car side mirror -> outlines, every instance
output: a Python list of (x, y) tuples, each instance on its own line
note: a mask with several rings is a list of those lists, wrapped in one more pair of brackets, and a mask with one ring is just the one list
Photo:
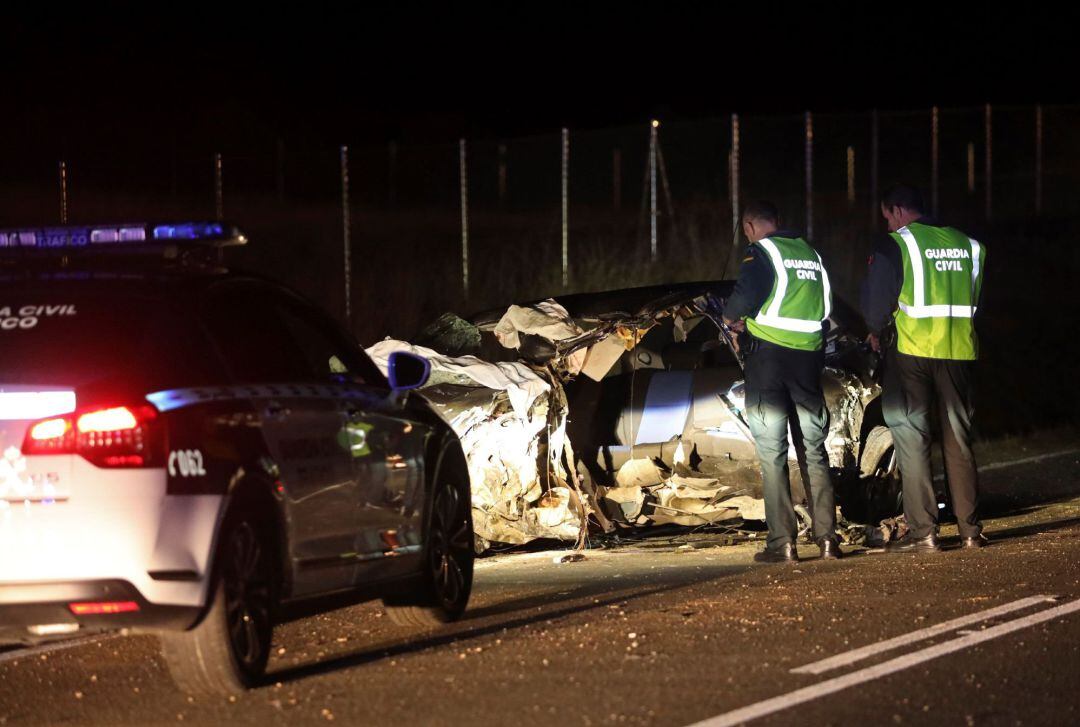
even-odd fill
[(427, 381), (430, 374), (430, 363), (426, 358), (404, 351), (393, 351), (388, 358), (388, 378), (390, 386), (393, 391), (405, 391), (422, 387)]

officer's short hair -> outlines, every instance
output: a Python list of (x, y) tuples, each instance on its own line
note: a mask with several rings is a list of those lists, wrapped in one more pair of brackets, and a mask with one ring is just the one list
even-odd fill
[(742, 216), (742, 220), (761, 221), (770, 223), (775, 226), (779, 225), (779, 213), (777, 208), (772, 202), (764, 200), (756, 200), (745, 205)]
[(886, 190), (881, 198), (881, 205), (886, 209), (897, 207), (919, 213), (925, 213), (925, 207), (922, 195), (918, 188), (907, 184), (895, 184)]

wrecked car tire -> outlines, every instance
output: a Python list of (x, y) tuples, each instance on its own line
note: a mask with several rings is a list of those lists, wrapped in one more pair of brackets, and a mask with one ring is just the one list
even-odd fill
[(892, 435), (887, 426), (876, 426), (867, 435), (864, 441), (860, 457), (860, 490), (858, 500), (859, 509), (864, 513), (863, 521), (874, 524), (883, 519), (893, 517), (903, 512), (902, 485)]
[(464, 611), (470, 595), (473, 575), (474, 549), (470, 498), (464, 494), (465, 488), (454, 480), (441, 479), (432, 496), (425, 537), (423, 569), (420, 596), (409, 600), (383, 599), (383, 604), (390, 619), (397, 625), (415, 628), (430, 628), (457, 620)]

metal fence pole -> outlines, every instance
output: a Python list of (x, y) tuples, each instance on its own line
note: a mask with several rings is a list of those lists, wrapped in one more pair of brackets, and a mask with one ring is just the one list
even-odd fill
[(500, 143), (497, 148), (498, 154), (497, 186), (498, 190), (498, 199), (500, 207), (505, 206), (507, 198), (507, 147), (505, 143)]
[(622, 156), (620, 148), (614, 148), (612, 154), (612, 199), (613, 209), (617, 211), (621, 208), (622, 188)]
[(214, 179), (215, 201), (215, 214), (217, 220), (222, 220), (224, 216), (223, 189), (223, 165), (222, 156), (219, 152), (214, 154)]
[(973, 142), (968, 142), (967, 147), (967, 190), (969, 194), (973, 194), (975, 190), (975, 146)]
[(738, 114), (732, 113), (731, 118), (731, 149), (729, 162), (731, 207), (732, 211), (732, 228), (733, 232), (732, 247), (736, 246), (738, 238), (740, 209), (740, 177), (739, 173), (740, 151), (740, 130)]
[(462, 284), (464, 297), (467, 301), (469, 294), (469, 268), (468, 245), (468, 191), (466, 157), (466, 141), (463, 137), (459, 142), (459, 172), (461, 219)]
[(649, 154), (649, 183), (650, 205), (650, 260), (655, 263), (658, 257), (657, 226), (657, 216), (658, 212), (657, 205), (657, 145), (659, 120), (652, 120), (650, 127)]
[(806, 234), (807, 238), (813, 239), (813, 129), (811, 112), (807, 111), (805, 115), (805, 200), (806, 222)]
[(1043, 120), (1042, 105), (1037, 105), (1035, 109), (1035, 206), (1036, 216), (1041, 216), (1042, 212), (1042, 204), (1043, 188), (1042, 184), (1043, 166)]
[(568, 204), (569, 154), (569, 132), (567, 128), (562, 128), (561, 160), (561, 194), (562, 246), (561, 250), (562, 276), (562, 286), (565, 290), (568, 285), (568, 252), (569, 248), (568, 231)]
[(936, 217), (938, 214), (939, 206), (938, 202), (939, 198), (939, 111), (937, 106), (932, 106), (931, 173), (931, 204), (932, 214)]
[(67, 170), (65, 161), (59, 161), (59, 168), (60, 194), (60, 216), (61, 224), (67, 224), (68, 220), (68, 201), (67, 178)]
[(284, 164), (285, 148), (283, 140), (279, 137), (276, 141), (275, 170), (276, 194), (277, 200), (280, 204), (284, 200), (285, 180)]
[(397, 198), (397, 167), (398, 149), (396, 141), (389, 141), (387, 151), (388, 157), (387, 162), (388, 166), (387, 171), (387, 200), (389, 206), (395, 206)]
[(853, 206), (855, 201), (855, 152), (853, 146), (848, 145), (846, 152), (847, 193), (847, 201), (849, 206)]
[(990, 104), (986, 104), (985, 109), (985, 142), (986, 146), (985, 153), (985, 216), (988, 221), (992, 216), (992, 108)]
[(341, 198), (342, 210), (343, 238), (344, 307), (346, 324), (351, 329), (352, 320), (351, 315), (351, 289), (352, 285), (351, 258), (351, 225), (349, 199), (349, 176), (348, 147), (342, 144), (340, 151)]
[(877, 109), (873, 109), (871, 116), (871, 132), (870, 191), (871, 223), (876, 224), (880, 215), (879, 186), (879, 115)]

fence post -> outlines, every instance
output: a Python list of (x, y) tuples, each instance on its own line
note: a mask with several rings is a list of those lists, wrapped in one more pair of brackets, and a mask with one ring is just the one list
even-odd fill
[(507, 196), (507, 147), (505, 143), (500, 143), (497, 148), (498, 154), (497, 186), (498, 190), (498, 199), (500, 207), (505, 207)]
[(464, 297), (467, 301), (469, 294), (469, 268), (468, 245), (468, 193), (466, 155), (466, 141), (463, 137), (459, 142), (459, 172), (461, 219), (462, 284)]
[(650, 204), (650, 261), (656, 263), (658, 256), (657, 227), (657, 216), (658, 212), (657, 205), (657, 145), (659, 120), (651, 120), (649, 143), (649, 182)]
[(939, 198), (939, 111), (937, 106), (932, 106), (931, 172), (931, 204), (932, 214), (936, 217), (938, 214), (939, 206), (938, 202)]
[(969, 194), (973, 194), (975, 190), (975, 147), (974, 142), (968, 142), (967, 147), (967, 190)]
[(986, 104), (985, 109), (985, 214), (986, 220), (990, 220), (992, 216), (992, 108), (990, 104)]
[(846, 153), (847, 189), (847, 199), (849, 207), (854, 205), (855, 199), (855, 152), (853, 146), (848, 145)]
[(1042, 212), (1042, 201), (1043, 189), (1042, 185), (1043, 163), (1043, 114), (1041, 105), (1036, 105), (1035, 112), (1035, 206), (1036, 216), (1041, 216)]
[(806, 237), (813, 240), (813, 135), (812, 116), (811, 112), (805, 111), (805, 175)]
[(68, 220), (68, 202), (67, 179), (67, 170), (65, 161), (60, 160), (59, 165), (60, 197), (60, 216), (61, 224), (67, 224)]
[(612, 200), (613, 208), (616, 212), (621, 208), (622, 188), (622, 156), (620, 148), (614, 148), (612, 154)]
[(387, 196), (388, 205), (392, 207), (396, 205), (397, 193), (397, 166), (398, 150), (396, 141), (389, 141), (387, 150), (388, 156), (388, 164), (387, 175), (388, 173)]
[(569, 131), (565, 126), (562, 130), (561, 161), (561, 195), (562, 245), (561, 252), (562, 274), (562, 288), (568, 288), (568, 250), (569, 246), (568, 235), (568, 192), (569, 164)]
[(871, 120), (871, 149), (870, 172), (871, 180), (870, 185), (871, 197), (870, 201), (871, 211), (871, 223), (876, 224), (880, 215), (879, 200), (879, 116), (878, 111), (875, 107), (872, 111)]
[(731, 149), (729, 163), (731, 208), (732, 206), (732, 228), (733, 232), (732, 249), (736, 247), (738, 238), (740, 207), (740, 177), (739, 173), (740, 151), (740, 130), (738, 114), (732, 113), (731, 118)]
[(351, 310), (351, 223), (349, 201), (349, 176), (348, 147), (342, 144), (340, 152), (341, 200), (342, 208), (343, 242), (344, 307), (346, 324), (350, 331), (352, 322)]
[(214, 154), (214, 178), (215, 200), (215, 214), (217, 220), (222, 220), (224, 216), (223, 191), (223, 165), (222, 156), (219, 152)]
[(285, 180), (284, 163), (285, 149), (283, 141), (279, 136), (276, 141), (275, 178), (276, 196), (279, 203), (283, 202), (284, 198)]

